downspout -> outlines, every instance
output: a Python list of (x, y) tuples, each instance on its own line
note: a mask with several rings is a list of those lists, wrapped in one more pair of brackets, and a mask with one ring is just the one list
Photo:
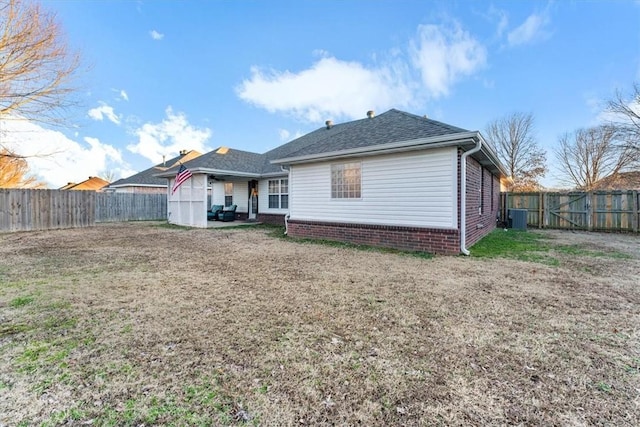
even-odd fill
[(461, 205), (460, 209), (461, 213), (460, 246), (460, 250), (464, 255), (469, 256), (470, 252), (466, 247), (466, 166), (467, 168), (466, 160), (468, 156), (481, 150), (482, 146), (482, 139), (478, 134), (476, 146), (470, 150), (465, 152), (461, 156), (461, 196), (460, 201)]
[[(287, 172), (288, 174), (289, 196), (291, 193), (291, 187), (290, 172), (290, 168), (286, 169), (284, 165), (280, 166), (282, 172)], [(285, 230), (284, 235), (288, 235), (288, 221), (290, 217), (290, 213), (286, 213), (284, 220), (285, 224)], [(289, 207), (291, 202), (291, 197), (289, 197)]]

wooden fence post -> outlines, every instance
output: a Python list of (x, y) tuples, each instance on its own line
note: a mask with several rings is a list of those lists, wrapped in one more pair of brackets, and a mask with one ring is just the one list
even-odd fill
[(640, 223), (639, 212), (640, 198), (640, 194), (637, 190), (633, 190), (632, 195), (632, 228), (634, 232), (638, 232), (640, 226), (639, 221)]
[(538, 227), (539, 229), (543, 228), (543, 193), (539, 191), (538, 196), (538, 223)]
[(586, 209), (586, 213), (587, 227), (588, 231), (593, 231), (593, 225), (595, 221), (594, 217), (596, 209), (594, 209), (594, 193), (588, 191), (586, 195), (587, 204)]

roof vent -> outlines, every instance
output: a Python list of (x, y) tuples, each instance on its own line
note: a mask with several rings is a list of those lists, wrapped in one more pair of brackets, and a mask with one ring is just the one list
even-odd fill
[(188, 150), (184, 149), (179, 151), (179, 155), (182, 155), (180, 156), (187, 154)]
[(333, 126), (333, 122), (332, 120), (328, 120), (325, 122), (326, 128), (327, 129), (331, 129)]
[(367, 111), (367, 116), (370, 120), (371, 119), (375, 117), (375, 111), (371, 110)]
[(423, 117), (426, 119), (428, 119), (429, 118), (427, 114), (426, 113)]

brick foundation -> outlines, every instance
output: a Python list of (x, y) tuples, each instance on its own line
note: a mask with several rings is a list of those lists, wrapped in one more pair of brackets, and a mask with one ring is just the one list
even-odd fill
[(276, 225), (280, 226), (284, 226), (285, 224), (284, 217), (285, 219), (285, 214), (266, 214), (258, 213), (257, 216), (257, 221), (266, 224)]
[(326, 239), (336, 241), (412, 251), (419, 251), (440, 254), (451, 255), (460, 254), (460, 239), (458, 230), (450, 230), (395, 226), (319, 222), (311, 221), (289, 220), (288, 225), (288, 234), (293, 237)]

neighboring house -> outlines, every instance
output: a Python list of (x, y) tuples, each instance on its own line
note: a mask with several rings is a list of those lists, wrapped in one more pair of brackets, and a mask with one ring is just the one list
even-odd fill
[(161, 163), (129, 177), (117, 180), (103, 190), (110, 192), (127, 193), (167, 194), (167, 180), (164, 178), (160, 178), (154, 175), (169, 169), (193, 159), (201, 155), (198, 151), (190, 150), (192, 151), (182, 150), (178, 156), (167, 161)]
[[(327, 125), (264, 154), (221, 148), (184, 164), (194, 175), (173, 194), (169, 191), (168, 216), (171, 223), (201, 227), (207, 227), (207, 190), (212, 188), (212, 204), (236, 204), (239, 217), (282, 223), (287, 215), (287, 231), (290, 236), (319, 238), (411, 250), (450, 254), (468, 253), (467, 248), (495, 228), (499, 204), (500, 179), (507, 176), (495, 153), (478, 132), (472, 132), (443, 123), (393, 109), (378, 116), (368, 111), (368, 118), (334, 125), (328, 120)], [(158, 175), (169, 179), (171, 187), (178, 168), (173, 168)]]
[(604, 190), (640, 190), (640, 171), (633, 171), (631, 172), (623, 172), (608, 176), (598, 181), (594, 186), (593, 191)]
[(109, 182), (101, 178), (97, 177), (89, 177), (88, 179), (79, 183), (69, 183), (58, 190), (80, 190), (101, 191), (105, 186), (109, 185)]

